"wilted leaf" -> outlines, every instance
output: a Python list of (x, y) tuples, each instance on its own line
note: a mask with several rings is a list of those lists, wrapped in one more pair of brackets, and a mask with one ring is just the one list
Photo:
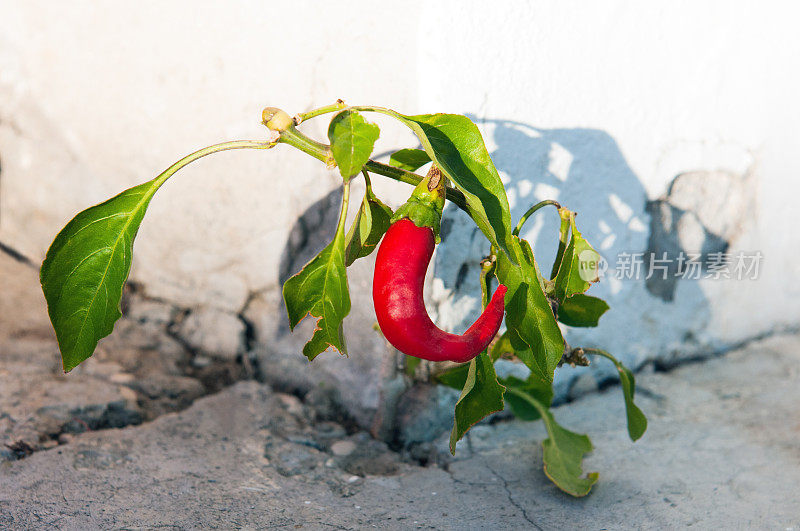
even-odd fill
[[(584, 476), (582, 465), (583, 456), (592, 451), (593, 447), (588, 436), (572, 432), (562, 427), (557, 423), (549, 409), (535, 399), (525, 394), (519, 394), (514, 392), (538, 411), (545, 424), (549, 437), (542, 442), (543, 452), (544, 472), (561, 490), (577, 497), (582, 497), (589, 493), (593, 484), (598, 480), (598, 473), (590, 473)], [(509, 394), (515, 391), (509, 390)]]
[(460, 397), (455, 407), (454, 424), (450, 439), (450, 452), (455, 454), (456, 444), (472, 426), (491, 413), (502, 410), (504, 405), (503, 400), (504, 387), (498, 383), (496, 374), (491, 360), (487, 354), (483, 352), (469, 363), (467, 377)]
[(343, 217), (343, 213), (332, 242), (326, 247), (298, 273), (287, 280), (283, 286), (283, 294), (291, 330), (308, 315), (318, 318), (317, 326), (311, 339), (303, 348), (303, 353), (310, 361), (329, 347), (335, 347), (341, 354), (346, 354), (346, 347), (342, 327), (343, 320), (350, 311), (350, 302), (345, 263), (345, 239)]
[(574, 213), (562, 208), (558, 210), (563, 218), (568, 219), (571, 229), (571, 237), (561, 260), (558, 272), (555, 278), (555, 296), (561, 302), (576, 294), (584, 293), (595, 282), (599, 280), (598, 269), (601, 258), (576, 228)]
[(607, 352), (597, 349), (585, 349), (585, 353), (598, 355), (610, 360), (615, 364), (620, 376), (620, 381), (625, 401), (627, 421), (627, 426), (630, 439), (634, 442), (643, 436), (647, 428), (647, 421), (646, 417), (640, 409), (634, 404), (635, 386), (635, 381), (633, 373), (613, 356)]

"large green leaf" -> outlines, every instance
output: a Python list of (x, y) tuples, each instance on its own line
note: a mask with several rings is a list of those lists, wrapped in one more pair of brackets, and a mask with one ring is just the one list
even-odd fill
[(601, 299), (583, 294), (577, 294), (565, 300), (558, 308), (558, 320), (565, 325), (576, 327), (597, 327), (600, 318), (609, 308), (608, 304)]
[(487, 150), (477, 126), (466, 116), (451, 114), (435, 114), (407, 116), (388, 109), (376, 107), (358, 107), (358, 109), (383, 113), (404, 123), (415, 133), (427, 154), (465, 196), (468, 210), (476, 224), (492, 244), (508, 253), (511, 242), (511, 227), (509, 206), (504, 186)]
[(154, 179), (125, 191), (106, 201), (81, 212), (66, 225), (51, 244), (40, 271), (40, 280), (61, 353), (64, 370), (68, 371), (92, 355), (99, 340), (112, 332), (114, 324), (121, 316), (120, 303), (124, 283), (130, 271), (133, 242), (150, 201), (155, 193), (165, 181), (186, 165), (198, 159), (217, 152), (234, 149), (269, 149), (274, 143), (241, 140), (222, 143), (203, 148), (179, 160)]
[(592, 451), (593, 447), (587, 435), (575, 433), (560, 426), (555, 420), (551, 412), (541, 403), (529, 395), (509, 389), (509, 394), (513, 393), (528, 402), (530, 406), (538, 410), (548, 432), (549, 437), (542, 442), (543, 452), (544, 472), (554, 483), (558, 487), (572, 496), (581, 497), (589, 493), (593, 484), (598, 480), (598, 474), (595, 472), (584, 475), (582, 468), (583, 455)]
[(330, 347), (335, 347), (341, 354), (346, 354), (346, 347), (341, 323), (350, 311), (350, 302), (345, 262), (345, 246), (344, 217), (346, 213), (343, 209), (333, 240), (297, 274), (287, 280), (283, 286), (283, 294), (291, 330), (308, 315), (318, 318), (317, 326), (311, 339), (303, 348), (303, 353), (310, 361)]
[(540, 282), (540, 279), (530, 247), (525, 241), (513, 236), (512, 245), (517, 255), (517, 265), (509, 259), (505, 252), (499, 251), (497, 257), (496, 275), (499, 281), (509, 289), (505, 297), (507, 335), (516, 356), (521, 360), (542, 380), (552, 382), (554, 371), (563, 354), (564, 344), (562, 335)]
[(560, 211), (561, 217), (569, 222), (571, 230), (571, 238), (560, 261), (558, 272), (555, 278), (555, 297), (561, 302), (574, 295), (584, 293), (595, 282), (599, 280), (598, 271), (600, 256), (586, 240), (578, 230), (575, 224), (575, 214), (563, 208)]
[(469, 363), (467, 377), (460, 397), (455, 407), (454, 424), (450, 439), (450, 452), (455, 455), (456, 444), (472, 426), (491, 413), (502, 410), (504, 406), (503, 395), (505, 388), (498, 383), (493, 364), (487, 353), (483, 352)]
[(502, 249), (508, 249), (511, 233), (510, 211), (504, 186), (487, 150), (480, 132), (475, 124), (467, 116), (450, 114), (432, 114), (403, 117), (415, 132), (429, 156), (465, 195), (470, 213), (477, 225), (492, 243)]
[(470, 364), (464, 363), (443, 371), (435, 375), (434, 378), (437, 382), (451, 388), (462, 391), (466, 383), (470, 368)]
[(331, 143), (331, 152), (345, 181), (358, 174), (369, 159), (376, 141), (379, 135), (379, 129), (377, 125), (368, 122), (356, 111), (349, 109), (345, 109), (334, 116), (329, 125), (328, 136)]
[(163, 174), (155, 179), (129, 189), (106, 201), (81, 212), (67, 224), (57, 236), (48, 251), (40, 271), (40, 280), (61, 353), (64, 371), (69, 371), (92, 355), (99, 340), (112, 332), (114, 324), (121, 316), (120, 303), (123, 287), (130, 271), (133, 242), (148, 205), (154, 194), (166, 179)]
[(613, 356), (607, 352), (597, 349), (585, 349), (586, 354), (595, 354), (606, 358), (613, 362), (618, 370), (626, 408), (627, 426), (630, 439), (635, 441), (642, 437), (647, 428), (647, 420), (645, 414), (634, 404), (635, 386), (635, 381), (633, 373)]
[(392, 213), (391, 209), (378, 199), (373, 192), (369, 176), (365, 175), (366, 186), (364, 199), (346, 238), (346, 256), (345, 263), (348, 267), (357, 259), (367, 256), (373, 252), (383, 235), (389, 228)]
[(395, 152), (390, 156), (389, 163), (392, 166), (409, 171), (413, 172), (432, 160), (424, 150), (416, 149), (402, 149)]

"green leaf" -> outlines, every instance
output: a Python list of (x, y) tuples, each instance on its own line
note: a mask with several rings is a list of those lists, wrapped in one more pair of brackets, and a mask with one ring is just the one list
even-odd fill
[(598, 480), (598, 475), (595, 471), (584, 476), (582, 465), (583, 456), (592, 451), (593, 447), (588, 436), (570, 431), (560, 426), (555, 420), (551, 412), (541, 403), (528, 395), (509, 389), (509, 393), (517, 394), (534, 408), (538, 410), (548, 432), (549, 437), (542, 442), (543, 452), (544, 472), (558, 488), (573, 496), (582, 497), (589, 493), (593, 484)]
[[(552, 383), (542, 379), (535, 374), (531, 373), (525, 381), (512, 376), (499, 380), (507, 388), (516, 390), (536, 400), (547, 407), (552, 403), (553, 393)], [(515, 416), (520, 419), (526, 421), (531, 421), (538, 420), (541, 416), (538, 409), (532, 406), (529, 401), (522, 399), (517, 393), (506, 393), (505, 399)]]
[(598, 355), (610, 360), (615, 364), (620, 376), (620, 381), (625, 401), (627, 421), (627, 426), (630, 439), (635, 442), (642, 437), (647, 428), (647, 420), (645, 414), (634, 404), (635, 386), (635, 381), (633, 373), (613, 356), (607, 352), (597, 349), (585, 349), (585, 353)]
[(451, 388), (458, 390), (463, 390), (467, 380), (470, 368), (470, 364), (464, 363), (443, 371), (434, 376), (434, 379), (439, 383)]
[(509, 289), (505, 297), (507, 335), (516, 356), (542, 380), (552, 382), (554, 370), (563, 356), (564, 342), (559, 328), (543, 289), (533, 255), (527, 242), (515, 236), (512, 239), (512, 248), (517, 254), (517, 265), (502, 251), (498, 251), (496, 273), (497, 279)]
[(390, 155), (389, 164), (392, 166), (409, 171), (413, 172), (432, 160), (424, 150), (416, 149), (402, 149)]
[(469, 213), (479, 228), (493, 245), (507, 252), (511, 243), (511, 226), (509, 206), (504, 186), (487, 150), (477, 126), (466, 116), (451, 114), (436, 114), (409, 116), (400, 114), (392, 110), (376, 107), (359, 107), (360, 109), (382, 113), (397, 119), (405, 124), (415, 133), (427, 154), (465, 196)]
[(450, 439), (450, 452), (455, 455), (456, 444), (472, 426), (491, 413), (502, 410), (504, 405), (503, 399), (504, 387), (498, 383), (496, 374), (491, 360), (487, 354), (483, 352), (469, 363), (467, 377), (460, 397), (455, 407), (455, 413), (454, 424)]
[(510, 243), (511, 233), (510, 211), (504, 186), (486, 148), (482, 137), (476, 125), (466, 116), (450, 114), (434, 114), (430, 115), (402, 116), (416, 133), (426, 152), (452, 182), (464, 193), (471, 216), (478, 226), (491, 242), (501, 249), (507, 250)]
[(543, 442), (543, 457), (545, 474), (562, 490), (573, 496), (582, 497), (589, 493), (593, 484), (598, 480), (599, 475), (595, 472), (589, 473), (584, 477), (581, 464), (584, 455), (592, 451), (593, 447), (588, 436), (570, 431), (558, 425), (550, 412), (546, 410), (543, 414), (543, 419), (550, 437)]
[(576, 294), (564, 301), (558, 308), (558, 320), (565, 325), (576, 327), (594, 327), (598, 326), (599, 319), (609, 308), (608, 304), (601, 299), (583, 294)]
[(571, 227), (571, 238), (564, 252), (555, 281), (555, 295), (559, 302), (563, 302), (568, 298), (576, 294), (584, 293), (595, 282), (599, 281), (598, 270), (601, 257), (591, 246), (577, 229), (575, 222), (575, 214), (563, 208), (559, 209), (562, 219), (568, 219)]
[(112, 198), (79, 213), (58, 234), (49, 249), (40, 271), (40, 280), (61, 353), (64, 371), (68, 372), (93, 354), (99, 340), (112, 332), (115, 322), (121, 317), (120, 304), (123, 287), (130, 271), (133, 242), (150, 201), (157, 190), (169, 176), (164, 173), (157, 178), (127, 190)]
[(252, 141), (231, 141), (203, 148), (177, 161), (154, 179), (125, 191), (106, 201), (81, 212), (66, 225), (51, 244), (40, 271), (40, 280), (61, 353), (64, 370), (68, 372), (91, 355), (100, 339), (110, 334), (116, 321), (121, 317), (120, 304), (123, 286), (130, 271), (133, 242), (151, 199), (165, 181), (186, 165), (198, 159), (217, 152), (234, 149), (268, 149), (275, 144)]
[(388, 230), (392, 213), (391, 209), (378, 199), (373, 193), (369, 177), (365, 175), (366, 185), (365, 195), (360, 208), (346, 238), (346, 254), (345, 264), (349, 267), (356, 259), (365, 257), (372, 253), (384, 234)]
[(345, 181), (358, 174), (369, 159), (376, 141), (379, 135), (379, 127), (366, 121), (361, 114), (353, 110), (345, 109), (334, 116), (330, 123), (328, 131), (328, 137), (331, 143), (331, 152)]
[[(350, 302), (345, 263), (345, 247), (344, 218), (346, 214), (343, 208), (334, 238), (327, 246), (298, 273), (286, 281), (283, 286), (283, 294), (291, 330), (308, 315), (318, 318), (317, 326), (311, 339), (303, 348), (303, 353), (310, 361), (330, 347), (334, 347), (342, 354), (346, 355), (346, 347), (342, 327), (343, 320), (350, 311)], [(343, 201), (347, 200), (346, 194)]]

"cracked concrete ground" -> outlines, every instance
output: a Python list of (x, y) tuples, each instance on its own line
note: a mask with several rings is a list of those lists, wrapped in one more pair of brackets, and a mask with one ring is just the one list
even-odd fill
[(348, 435), (336, 423), (311, 423), (312, 412), (295, 397), (276, 393), (263, 383), (243, 382), (196, 401), (185, 411), (166, 414), (144, 425), (79, 434), (67, 444), (35, 453), (26, 459), (0, 464), (0, 528), (177, 528), (363, 528), (589, 528), (797, 528), (800, 524), (800, 415), (795, 408), (800, 396), (800, 337), (775, 336), (703, 363), (689, 364), (669, 372), (640, 374), (638, 401), (651, 420), (649, 430), (636, 445), (627, 441), (621, 392), (614, 386), (555, 410), (555, 417), (567, 428), (588, 432), (597, 448), (585, 462), (585, 470), (600, 472), (600, 481), (589, 496), (575, 500), (558, 491), (542, 474), (540, 442), (545, 436), (541, 423), (503, 422), (476, 427), (458, 449), (457, 457), (444, 466), (423, 467), (404, 461), (384, 446), (359, 433)]

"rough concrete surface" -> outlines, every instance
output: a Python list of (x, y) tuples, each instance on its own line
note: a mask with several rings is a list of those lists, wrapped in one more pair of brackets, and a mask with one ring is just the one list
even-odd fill
[(262, 383), (242, 382), (198, 401), (182, 412), (166, 414), (144, 425), (81, 434), (67, 444), (0, 465), (0, 526), (13, 528), (116, 529), (147, 528), (366, 528), (592, 528), (796, 528), (800, 521), (800, 419), (795, 406), (800, 396), (800, 338), (784, 335), (759, 342), (710, 361), (687, 365), (669, 372), (640, 374), (638, 401), (651, 420), (649, 430), (636, 445), (626, 440), (622, 396), (615, 385), (554, 411), (563, 426), (590, 434), (596, 447), (583, 468), (600, 472), (600, 481), (589, 496), (575, 500), (557, 490), (542, 474), (540, 443), (545, 435), (540, 423), (502, 422), (476, 427), (447, 465), (423, 467), (410, 462), (360, 433), (348, 435), (342, 427), (330, 422), (314, 422), (310, 409), (293, 396), (275, 393)]

